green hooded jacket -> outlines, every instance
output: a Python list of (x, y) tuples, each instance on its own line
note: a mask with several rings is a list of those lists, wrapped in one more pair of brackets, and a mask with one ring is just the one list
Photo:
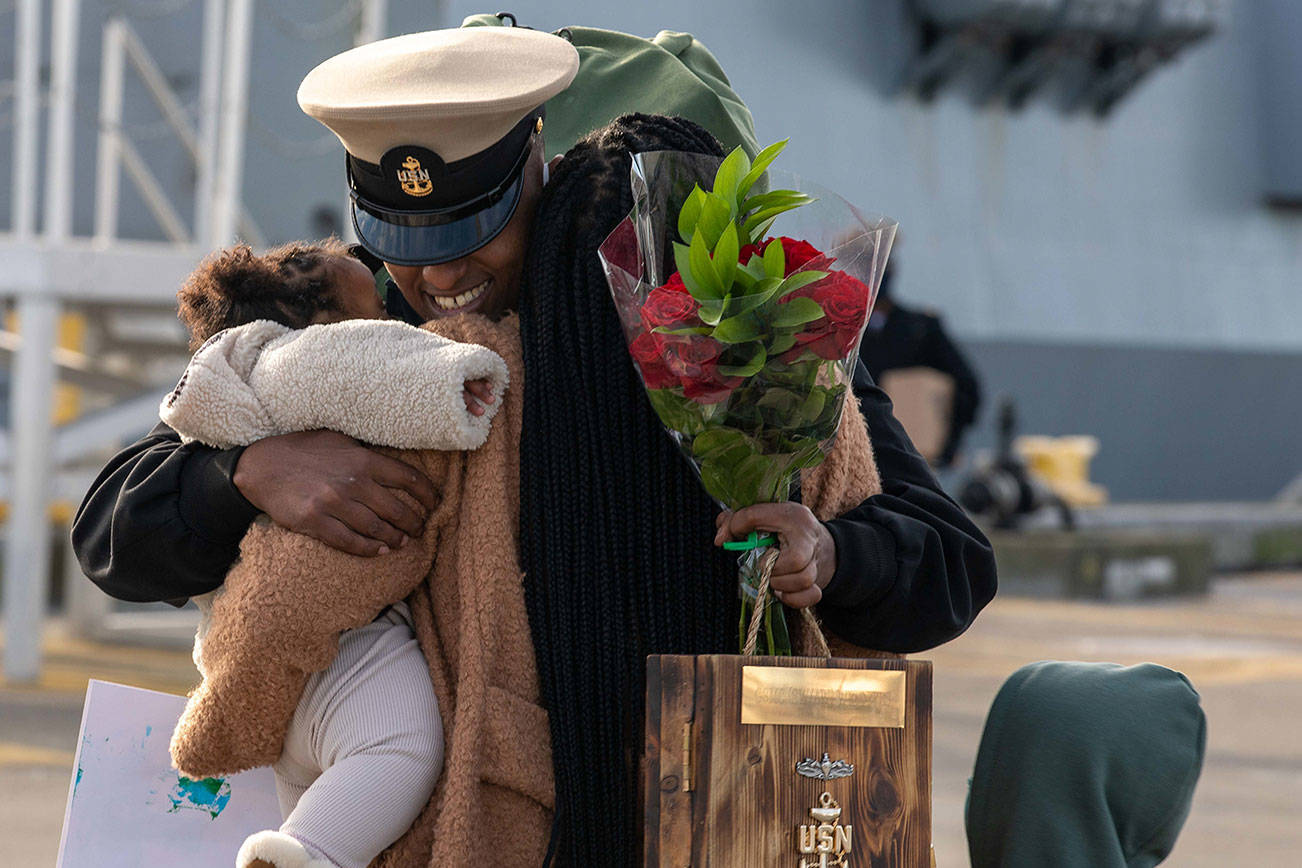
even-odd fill
[(1152, 663), (1126, 667), (1110, 663), (1040, 662), (1019, 669), (1001, 688), (988, 715), (971, 781), (966, 820), (971, 866), (981, 868), (1152, 868), (1168, 856), (1188, 815), (1205, 750), (1206, 725), (1198, 694), (1182, 674)]
[[(584, 135), (629, 112), (683, 117), (703, 126), (720, 140), (726, 151), (741, 145), (752, 158), (758, 151), (751, 113), (710, 51), (691, 34), (662, 30), (652, 40), (603, 29), (573, 26), (558, 31), (574, 45), (580, 55), (580, 68), (571, 86), (548, 102), (545, 135), (549, 153), (565, 153)], [(462, 26), (505, 26), (495, 14), (476, 14), (465, 19)]]

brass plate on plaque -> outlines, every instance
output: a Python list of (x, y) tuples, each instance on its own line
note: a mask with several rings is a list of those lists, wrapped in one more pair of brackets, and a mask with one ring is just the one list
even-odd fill
[(805, 668), (750, 665), (742, 668), (741, 724), (760, 724), (846, 726), (903, 728), (905, 723), (906, 673), (900, 670), (860, 670), (829, 668)]

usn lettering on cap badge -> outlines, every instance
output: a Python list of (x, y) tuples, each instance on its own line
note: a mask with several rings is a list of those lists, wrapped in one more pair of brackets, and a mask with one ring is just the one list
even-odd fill
[(409, 155), (402, 164), (402, 168), (397, 171), (397, 176), (404, 193), (414, 197), (423, 197), (432, 192), (432, 185), (428, 171), (422, 168), (420, 161), (415, 157)]

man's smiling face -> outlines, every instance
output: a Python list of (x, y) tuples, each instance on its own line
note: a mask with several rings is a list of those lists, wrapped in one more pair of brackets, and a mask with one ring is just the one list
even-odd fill
[(519, 204), (510, 221), (492, 241), (463, 258), (435, 265), (403, 266), (385, 263), (387, 270), (411, 307), (425, 320), (453, 316), (468, 312), (477, 312), (495, 319), (517, 307), (523, 265), (534, 214), (542, 188), (542, 139), (537, 138), (524, 170), (524, 183)]

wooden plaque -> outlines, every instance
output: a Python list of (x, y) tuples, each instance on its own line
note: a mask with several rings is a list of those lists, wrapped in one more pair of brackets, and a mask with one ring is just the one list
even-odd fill
[[(896, 659), (839, 659), (666, 655), (648, 657), (646, 739), (643, 772), (645, 866), (705, 868), (925, 868), (931, 864), (931, 662)], [(839, 820), (828, 821), (828, 806), (840, 807)], [(745, 719), (788, 722), (741, 723)]]

